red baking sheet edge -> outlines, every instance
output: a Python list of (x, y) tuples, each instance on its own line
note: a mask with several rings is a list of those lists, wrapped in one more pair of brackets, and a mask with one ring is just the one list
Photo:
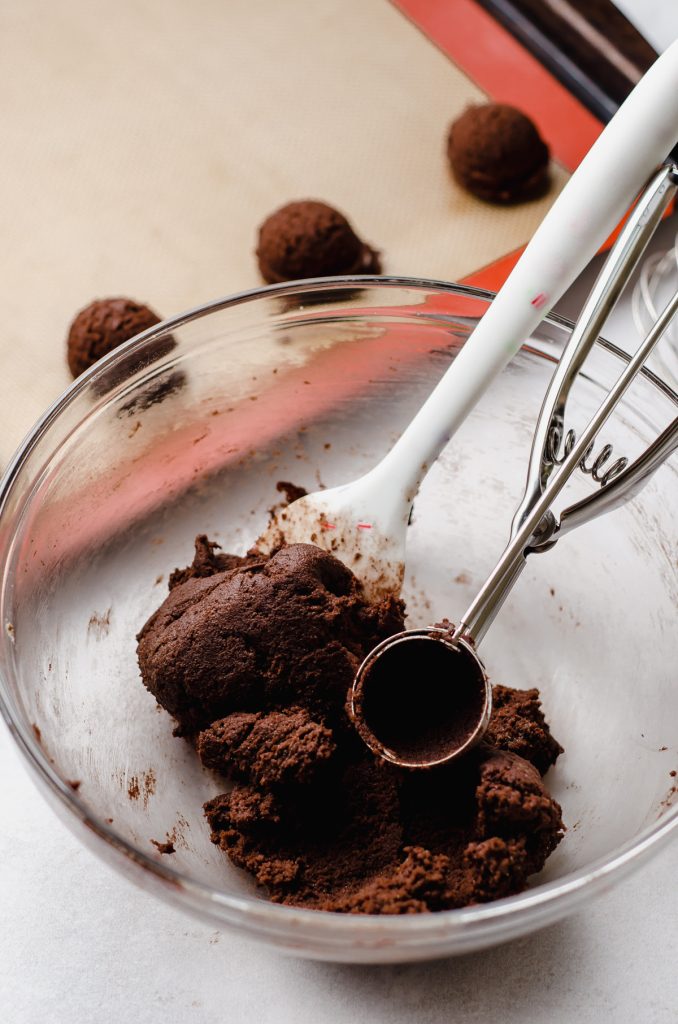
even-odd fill
[(554, 157), (571, 172), (576, 168), (602, 130), (602, 124), (562, 85), (506, 30), (473, 0), (392, 0), (394, 5), (488, 95), (499, 101), (512, 104), (529, 114), (550, 146)]
[[(574, 171), (602, 130), (603, 125), (523, 47), (520, 43), (474, 0), (390, 0), (400, 11), (491, 98), (517, 106), (530, 115), (549, 144), (554, 157), (570, 172)], [(461, 282), (496, 291), (501, 287), (522, 254), (523, 246), (462, 278)], [(600, 250), (608, 249), (620, 231), (618, 226)], [(666, 217), (674, 210), (672, 203)]]

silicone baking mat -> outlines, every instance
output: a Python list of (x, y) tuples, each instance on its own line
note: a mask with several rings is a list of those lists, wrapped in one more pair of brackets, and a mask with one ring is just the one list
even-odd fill
[[(343, 209), (364, 238), (383, 251), (384, 272), (498, 284), (510, 261), (496, 262), (525, 243), (598, 129), (597, 123), (489, 16), (469, 0), (409, 0), (396, 6), (384, 0), (258, 0), (195, 0), (192, 4), (123, 0), (108, 8), (82, 0), (47, 5), (38, 0), (26, 0), (0, 10), (0, 91), (4, 98), (1, 230), (4, 253), (3, 323), (0, 338), (0, 462), (3, 466), (24, 432), (70, 381), (64, 358), (64, 339), (72, 315), (96, 296), (131, 295), (165, 315), (260, 283), (254, 256), (257, 226), (274, 208), (294, 198), (319, 197)], [(504, 210), (468, 197), (451, 179), (444, 155), (447, 126), (466, 106), (490, 95), (516, 103), (534, 115), (554, 152), (552, 189), (544, 199)]]

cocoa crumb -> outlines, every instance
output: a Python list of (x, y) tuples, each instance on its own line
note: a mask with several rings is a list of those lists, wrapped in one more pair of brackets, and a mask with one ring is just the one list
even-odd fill
[(175, 854), (175, 848), (172, 842), (168, 839), (162, 842), (151, 838), (150, 843), (155, 846), (160, 854), (165, 855)]

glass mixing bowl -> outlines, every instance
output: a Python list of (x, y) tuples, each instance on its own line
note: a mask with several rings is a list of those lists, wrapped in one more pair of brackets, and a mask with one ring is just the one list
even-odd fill
[[(487, 292), (418, 280), (343, 278), (262, 289), (210, 304), (152, 329), (97, 364), (65, 393), (30, 434), (4, 476), (0, 497), (1, 616), (0, 687), (5, 718), (44, 796), (81, 840), (134, 881), (193, 914), (303, 956), (357, 962), (407, 961), (477, 950), (534, 930), (580, 907), (628, 874), (675, 833), (678, 693), (675, 683), (675, 627), (678, 604), (675, 533), (678, 481), (675, 460), (662, 468), (635, 502), (565, 538), (548, 554), (535, 555), (482, 646), (490, 677), (517, 687), (539, 686), (553, 731), (566, 748), (547, 782), (562, 805), (568, 832), (542, 874), (520, 896), (450, 912), (400, 917), (345, 916), (273, 905), (210, 842), (201, 804), (224, 786), (202, 767), (187, 743), (172, 736), (172, 721), (139, 682), (134, 636), (166, 594), (168, 572), (191, 561), (194, 536), (204, 531), (229, 551), (243, 551), (256, 537), (277, 499), (276, 481), (289, 481), (313, 489), (355, 478), (381, 457), (441, 376), (493, 296)], [(405, 593), (412, 627), (461, 613), (501, 551), (523, 482), (532, 429), (549, 376), (572, 325), (551, 316), (494, 383), (431, 470), (416, 500), (409, 536)], [(647, 372), (639, 379), (604, 432), (618, 455), (635, 456), (676, 413), (678, 396)], [(572, 397), (569, 418), (579, 428), (623, 364), (623, 352), (600, 340)], [(568, 494), (581, 497), (595, 484), (579, 473)], [(176, 852), (168, 857), (151, 844), (170, 836)]]

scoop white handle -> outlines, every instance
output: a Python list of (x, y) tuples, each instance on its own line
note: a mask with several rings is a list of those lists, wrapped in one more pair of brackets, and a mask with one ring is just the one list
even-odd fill
[(678, 140), (678, 118), (674, 115), (678, 90), (678, 39), (649, 69), (599, 137), (548, 212), (508, 279), (434, 391), (385, 458), (363, 479), (382, 488), (381, 502), (387, 504), (415, 493), (425, 473), (488, 386), (517, 351), (590, 260), (619, 221), (656, 166), (664, 161)]

